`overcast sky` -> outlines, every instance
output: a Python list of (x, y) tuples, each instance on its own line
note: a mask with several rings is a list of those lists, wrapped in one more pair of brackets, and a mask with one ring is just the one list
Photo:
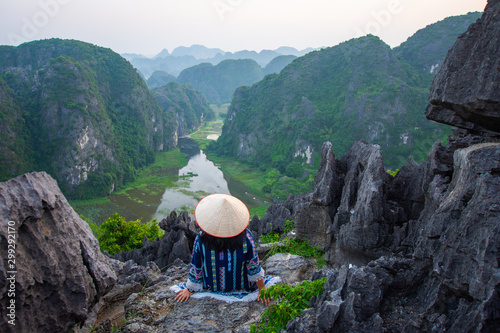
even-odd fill
[(357, 0), (353, 1), (327, 0), (0, 0), (0, 45), (17, 45), (22, 42), (54, 37), (80, 40), (110, 48), (119, 53), (139, 53), (152, 56), (165, 48), (171, 52), (176, 46), (189, 46), (196, 44), (220, 48), (226, 51), (275, 49), (281, 46), (291, 46), (300, 50), (309, 47), (332, 46), (349, 39), (370, 33), (378, 36), (392, 47), (399, 45), (419, 29), (450, 16), (466, 14), (471, 11), (483, 11), (487, 0)]

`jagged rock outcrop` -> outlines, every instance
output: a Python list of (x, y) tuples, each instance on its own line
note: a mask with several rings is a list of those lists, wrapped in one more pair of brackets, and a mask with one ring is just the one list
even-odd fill
[(500, 59), (498, 55), (500, 51), (500, 41), (498, 37), (500, 29), (500, 0), (489, 0), (483, 16), (463, 34), (459, 36), (458, 40), (449, 52), (443, 66), (434, 79), (431, 90), (430, 103), (426, 111), (427, 118), (436, 121), (477, 132), (500, 134), (500, 115), (498, 111), (500, 107)]
[(123, 261), (127, 261), (131, 260), (139, 264), (146, 266), (150, 261), (155, 262), (158, 267), (162, 270), (177, 259), (179, 259), (188, 264), (191, 259), (192, 247), (197, 234), (200, 230), (195, 221), (192, 221), (187, 212), (183, 211), (178, 216), (176, 211), (172, 211), (169, 217), (162, 220), (159, 225), (165, 232), (161, 239), (150, 242), (145, 238), (142, 248), (116, 254), (113, 258)]
[[(409, 215), (420, 212), (418, 220), (408, 220), (404, 227), (405, 232), (393, 238), (393, 251), (365, 265), (352, 266), (356, 258), (347, 257), (342, 260), (328, 258), (336, 264), (351, 260), (339, 269), (323, 273), (329, 277), (322, 297), (313, 307), (289, 324), (287, 332), (328, 332), (332, 331), (381, 332), (389, 331), (404, 332), (437, 330), (444, 331), (470, 331), (493, 332), (499, 327), (500, 285), (500, 196), (500, 143), (480, 143), (461, 148), (456, 148), (471, 142), (469, 138), (452, 141), (446, 148), (436, 144), (426, 164), (418, 167), (410, 160), (401, 181), (398, 175), (390, 184), (396, 183), (421, 184), (422, 195), (416, 191), (407, 198), (402, 197), (400, 208), (405, 210)], [(454, 162), (446, 168), (445, 163), (452, 155)], [(409, 178), (409, 170), (421, 171)], [(423, 208), (418, 204), (424, 195), (425, 204)]]
[(345, 262), (363, 264), (388, 252), (392, 242), (393, 231), (404, 217), (402, 208), (386, 200), (387, 184), (390, 176), (385, 172), (380, 147), (357, 141), (340, 160), (336, 160), (331, 150), (331, 142), (326, 142), (322, 149), (322, 160), (313, 191), (309, 194), (290, 197), (285, 203), (272, 205), (261, 221), (255, 222), (250, 226), (259, 235), (270, 231), (270, 224), (275, 231), (275, 225), (284, 225), (284, 219), (294, 219), (297, 237), (309, 240), (311, 244), (327, 252), (327, 258), (332, 262), (340, 263)]
[[(0, 324), (3, 332), (67, 332), (77, 324), (85, 321), (89, 310), (98, 300), (112, 288), (117, 278), (115, 272), (111, 267), (108, 259), (100, 251), (98, 242), (87, 223), (80, 218), (70, 206), (61, 192), (55, 180), (45, 172), (22, 175), (0, 184), (0, 250), (2, 261), (0, 268)], [(15, 325), (8, 324), (7, 307), (15, 299)]]
[[(463, 119), (450, 120), (451, 125), (489, 133), (485, 136), (462, 136), (451, 138), (445, 147), (436, 141), (425, 163), (417, 164), (410, 158), (394, 179), (378, 172), (383, 165), (373, 153), (378, 147), (358, 143), (338, 162), (345, 171), (339, 174), (343, 182), (340, 205), (330, 218), (333, 222), (330, 228), (331, 242), (326, 257), (333, 266), (314, 274), (313, 279), (327, 276), (324, 293), (311, 303), (312, 307), (288, 324), (287, 332), (420, 332), (424, 331), (475, 332), (500, 332), (500, 143), (492, 128), (486, 129), (481, 119), (486, 109), (479, 101), (494, 101), (499, 91), (488, 91), (496, 83), (488, 80), (499, 76), (498, 49), (500, 34), (490, 34), (500, 15), (499, 1), (490, 1), (481, 20), (457, 41), (458, 49), (468, 45), (468, 50), (462, 49), (460, 57), (467, 60), (467, 64), (453, 62), (455, 51), (451, 51), (439, 75), (443, 79), (434, 81), (432, 92), (445, 92), (455, 85), (467, 90), (455, 91), (460, 99), (453, 110), (467, 110), (475, 115), (468, 118), (472, 125), (463, 126)], [(467, 74), (479, 80), (476, 84), (464, 83), (451, 68), (470, 68), (482, 61), (482, 68)], [(305, 194), (295, 203), (292, 197), (286, 204), (294, 218), (299, 206), (315, 206), (317, 202), (304, 202)], [(500, 117), (500, 109), (490, 102), (490, 125), (494, 125), (493, 118)], [(311, 220), (302, 230), (312, 230), (324, 222)], [(477, 53), (480, 47), (490, 47), (482, 53)], [(489, 68), (491, 72), (483, 76), (483, 68)], [(355, 218), (357, 210), (363, 218)], [(301, 236), (308, 238), (307, 232)]]
[(358, 141), (342, 158), (340, 162), (345, 171), (344, 182), (340, 198), (340, 205), (331, 225), (328, 230), (330, 241), (327, 245), (330, 249), (328, 256), (331, 261), (343, 262), (346, 258), (348, 262), (357, 262), (363, 258), (373, 258), (381, 255), (388, 246), (388, 237), (394, 226), (392, 214), (396, 215), (398, 210), (390, 211), (386, 201), (385, 186), (388, 176), (384, 168), (380, 147), (376, 145), (369, 145)]

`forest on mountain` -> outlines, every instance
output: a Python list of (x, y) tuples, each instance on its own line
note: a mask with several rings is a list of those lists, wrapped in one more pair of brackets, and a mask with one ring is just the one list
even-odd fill
[(210, 107), (207, 100), (204, 95), (189, 84), (180, 84), (176, 82), (171, 82), (163, 86), (153, 89), (152, 92), (156, 99), (165, 116), (178, 119), (177, 132), (178, 136), (188, 135), (199, 128), (206, 121), (210, 121), (215, 120), (215, 113)]
[[(458, 35), (479, 17), (478, 13), (449, 18), (421, 30), (396, 49), (392, 49), (377, 37), (371, 35), (342, 43), (336, 46), (315, 51), (296, 59), (278, 74), (267, 75), (263, 80), (250, 87), (241, 87), (236, 91), (220, 138), (209, 146), (209, 152), (242, 159), (273, 174), (269, 182), (274, 186), (282, 182), (286, 173), (285, 166), (294, 162), (314, 164), (311, 156), (317, 156), (324, 141), (333, 142), (332, 150), (339, 157), (356, 141), (362, 140), (380, 145), (387, 168), (395, 169), (403, 165), (411, 155), (416, 162), (423, 162), (435, 140), (445, 141), (452, 131), (448, 126), (431, 122), (426, 119), (424, 113), (428, 101), (429, 89), (434, 76), (418, 57), (408, 58), (408, 54), (418, 54), (422, 48), (427, 50), (425, 63), (438, 64), (444, 60), (443, 49), (449, 49)], [(433, 47), (435, 31), (440, 31), (440, 47)]]
[(481, 13), (477, 12), (472, 12), (466, 15), (449, 17), (436, 23), (419, 30), (404, 43), (394, 49), (399, 58), (404, 60), (416, 67), (435, 74), (442, 64), (450, 48), (455, 42), (459, 34), (466, 31), (469, 26), (481, 17)]
[(234, 91), (239, 87), (245, 85), (251, 85), (259, 81), (266, 75), (272, 73), (278, 73), (297, 57), (292, 55), (278, 56), (272, 60), (264, 67), (259, 66), (254, 60), (250, 59), (224, 60), (216, 65), (209, 63), (202, 63), (183, 70), (177, 78), (164, 71), (155, 71), (147, 81), (148, 87), (153, 88), (159, 87), (174, 81), (183, 84), (190, 84), (205, 95), (209, 103), (218, 105), (230, 103), (232, 99)]
[(0, 181), (30, 171), (46, 171), (54, 177), (67, 197), (72, 199), (91, 198), (111, 193), (118, 187), (135, 179), (138, 170), (154, 161), (156, 153), (174, 148), (177, 143), (178, 120), (183, 118), (185, 112), (175, 113), (184, 109), (189, 118), (188, 124), (199, 122), (200, 113), (194, 110), (201, 106), (206, 113), (208, 106), (203, 96), (184, 87), (184, 94), (192, 97), (197, 106), (191, 109), (184, 107), (167, 112), (163, 111), (141, 77), (129, 62), (111, 50), (75, 40), (50, 39), (26, 43), (16, 47), (0, 46), (0, 127), (2, 135), (0, 143)]
[(177, 79), (178, 83), (190, 83), (196, 89), (202, 92), (210, 103), (219, 104), (230, 103), (235, 89), (241, 86), (253, 85), (264, 77), (261, 67), (254, 60), (248, 59), (243, 59), (241, 60), (225, 60), (214, 66), (209, 63), (205, 63), (191, 67), (182, 71)]

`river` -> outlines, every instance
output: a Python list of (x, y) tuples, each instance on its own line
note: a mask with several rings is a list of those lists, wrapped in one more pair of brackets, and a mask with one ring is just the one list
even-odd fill
[(233, 179), (224, 173), (212, 162), (207, 157), (199, 148), (196, 142), (189, 138), (180, 138), (178, 144), (180, 151), (186, 154), (189, 160), (187, 165), (179, 170), (178, 174), (180, 179), (178, 182), (179, 188), (167, 188), (163, 194), (161, 202), (153, 216), (153, 218), (160, 220), (167, 215), (173, 210), (186, 210), (191, 213), (196, 206), (197, 202), (206, 195), (214, 193), (222, 193), (234, 195), (242, 200), (250, 209), (256, 207), (267, 204), (268, 199), (260, 196), (254, 193), (242, 183)]
[(130, 190), (124, 195), (113, 195), (109, 197), (109, 201), (105, 203), (88, 204), (76, 207), (75, 210), (97, 224), (101, 223), (116, 212), (124, 217), (127, 221), (139, 219), (146, 222), (154, 218), (159, 221), (167, 216), (174, 210), (178, 212), (185, 210), (192, 214), (198, 201), (206, 195), (214, 193), (224, 193), (236, 196), (246, 204), (249, 209), (268, 204), (269, 199), (254, 193), (242, 183), (225, 174), (211, 161), (207, 157), (194, 140), (187, 138), (180, 138), (178, 144), (181, 152), (187, 155), (188, 161), (186, 166), (178, 170), (165, 170), (166, 173), (177, 173), (179, 178), (173, 187), (166, 188), (162, 195), (146, 195), (139, 190)]

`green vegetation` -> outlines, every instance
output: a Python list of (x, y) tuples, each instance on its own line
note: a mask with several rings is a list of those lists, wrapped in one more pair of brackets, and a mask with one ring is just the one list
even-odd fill
[(70, 199), (84, 200), (104, 196), (134, 181), (142, 168), (154, 162), (157, 152), (174, 148), (176, 131), (187, 133), (200, 126), (202, 122), (214, 119), (215, 115), (204, 96), (190, 86), (172, 83), (150, 92), (142, 78), (128, 61), (109, 49), (74, 40), (49, 39), (22, 44), (17, 47), (0, 47), (0, 117), (1, 123), (0, 160), (0, 182), (27, 171), (43, 170), (55, 178), (64, 194)]
[(388, 173), (393, 177), (395, 177), (399, 171), (399, 169), (395, 169), (397, 170), (387, 170), (387, 174)]
[(282, 55), (272, 59), (265, 67), (263, 70), (263, 72), (265, 75), (273, 73), (278, 73), (290, 63), (295, 59), (297, 58), (296, 56), (292, 55)]
[(91, 227), (100, 245), (101, 251), (106, 251), (112, 255), (124, 251), (129, 251), (133, 249), (138, 249), (142, 247), (144, 237), (147, 237), (149, 241), (160, 238), (163, 234), (163, 232), (159, 227), (155, 219), (147, 223), (143, 223), (139, 220), (135, 221), (127, 221), (117, 213), (112, 217), (108, 218), (104, 223), (99, 226), (91, 223)]
[[(380, 145), (386, 167), (395, 169), (405, 164), (410, 155), (419, 163), (425, 160), (432, 145), (436, 140), (445, 141), (452, 133), (450, 127), (428, 121), (424, 114), (428, 101), (429, 88), (434, 75), (422, 65), (428, 61), (439, 62), (459, 34), (478, 17), (480, 13), (472, 13), (465, 16), (447, 19), (423, 30), (396, 49), (392, 49), (377, 37), (369, 36), (351, 40), (336, 46), (312, 52), (291, 62), (278, 74), (270, 74), (254, 85), (238, 88), (234, 95), (220, 138), (207, 146), (207, 152), (224, 158), (235, 159), (258, 168), (268, 175), (263, 181), (262, 191), (284, 200), (286, 191), (296, 185), (285, 182), (284, 176), (296, 179), (296, 183), (308, 183), (307, 178), (296, 177), (298, 170), (292, 170), (298, 163), (304, 165), (307, 146), (317, 155), (325, 141), (332, 142), (334, 152), (338, 159), (357, 141), (361, 140)], [(425, 53), (425, 59), (419, 56), (414, 59), (409, 56)]]
[[(273, 198), (281, 198), (286, 199), (289, 194), (294, 194), (305, 193), (311, 191), (317, 169), (310, 166), (303, 166), (302, 169), (307, 174), (299, 178), (295, 178), (288, 176), (285, 172), (281, 173), (276, 169), (270, 169), (266, 171), (265, 169), (249, 162), (248, 160), (242, 160), (231, 157), (217, 155), (210, 149), (211, 143), (205, 151), (209, 157), (223, 172), (228, 174), (233, 178), (243, 183), (254, 192), (262, 196), (270, 196)], [(286, 164), (282, 167), (286, 170)]]
[(252, 218), (256, 213), (259, 219), (260, 219), (264, 217), (265, 213), (266, 213), (269, 206), (265, 205), (267, 206), (260, 206), (249, 210), (251, 218)]
[(169, 83), (169, 82), (176, 81), (176, 77), (167, 73), (168, 72), (162, 71), (155, 71), (149, 78), (146, 82), (147, 82), (147, 85), (150, 89), (160, 87)]
[(225, 103), (220, 105), (214, 104), (210, 104), (210, 106), (216, 115), (222, 118), (225, 118), (227, 114), (230, 104), (231, 103)]
[(443, 20), (428, 26), (418, 31), (404, 43), (394, 49), (400, 59), (403, 59), (417, 68), (428, 71), (435, 70), (432, 72), (436, 73), (436, 65), (441, 65), (445, 58), (449, 49), (453, 46), (459, 34), (463, 33), (473, 23), (479, 19), (482, 13), (476, 12), (465, 15), (449, 17)]
[(243, 183), (248, 187), (254, 192), (265, 197), (267, 195), (262, 191), (262, 187), (264, 183), (264, 176), (258, 168), (254, 166), (249, 166), (249, 165), (230, 157), (223, 157), (217, 156), (213, 154), (208, 153), (207, 155), (212, 162), (217, 166), (225, 173), (229, 174), (233, 178)]
[(149, 195), (155, 195), (163, 193), (166, 187), (172, 187), (174, 182), (178, 179), (178, 170), (187, 164), (187, 160), (185, 154), (181, 153), (179, 149), (177, 148), (168, 152), (158, 153), (154, 163), (140, 170), (136, 179), (125, 187), (121, 188), (116, 194), (123, 194), (133, 189), (135, 190), (139, 190)]
[(108, 217), (115, 213), (117, 209), (109, 211), (110, 201), (118, 197), (125, 197), (129, 199), (131, 203), (136, 203), (143, 206), (140, 199), (147, 197), (151, 198), (156, 196), (159, 200), (167, 187), (174, 187), (179, 178), (178, 175), (178, 170), (187, 164), (187, 160), (185, 154), (181, 153), (179, 149), (175, 149), (171, 151), (158, 153), (154, 163), (143, 168), (138, 172), (135, 180), (127, 184), (114, 193), (110, 196), (87, 200), (74, 200), (70, 201), (71, 206), (80, 214), (85, 215), (88, 219), (97, 224), (101, 224), (104, 220), (101, 216)]
[[(273, 304), (263, 312), (261, 322), (251, 326), (250, 332), (278, 332), (286, 327), (287, 323), (309, 306), (310, 299), (314, 296), (318, 296), (323, 292), (323, 288), (326, 278), (314, 281), (304, 281), (300, 284), (295, 286), (291, 286), (284, 284), (279, 284), (271, 287), (263, 292), (263, 298), (271, 298), (277, 301), (277, 304)], [(268, 234), (260, 236), (261, 243), (273, 243), (271, 250), (266, 254), (266, 258), (278, 253), (288, 253), (302, 256), (315, 258), (320, 267), (326, 263), (322, 256), (324, 254), (315, 247), (311, 247), (307, 241), (288, 237), (287, 235), (294, 227), (294, 221), (286, 221), (285, 231), (282, 235), (272, 232)]]
[[(135, 180), (139, 169), (155, 161), (155, 152), (162, 146), (165, 151), (172, 147), (175, 119), (162, 113), (156, 101), (147, 88), (144, 81), (132, 66), (119, 55), (109, 49), (82, 42), (71, 40), (49, 39), (22, 44), (17, 47), (0, 47), (0, 92), (5, 84), (16, 93), (16, 97), (8, 100), (14, 104), (2, 110), (2, 114), (8, 113), (11, 120), (4, 129), (18, 139), (16, 144), (7, 150), (1, 149), (1, 159), (9, 158), (19, 162), (20, 166), (9, 170), (1, 170), (0, 180), (4, 180), (26, 171), (44, 170), (56, 179), (64, 194), (70, 199), (88, 199), (108, 194), (113, 189)], [(75, 174), (76, 165), (87, 173)], [(27, 132), (30, 140), (19, 140), (27, 137)], [(2, 149), (6, 141), (1, 140)]]
[(214, 121), (207, 122), (197, 131), (189, 136), (196, 141), (200, 145), (200, 149), (204, 150), (208, 144), (212, 141), (217, 139), (220, 135), (223, 124), (223, 119), (218, 119)]
[(287, 323), (301, 313), (301, 311), (309, 307), (309, 303), (312, 297), (321, 295), (326, 281), (326, 277), (321, 279), (313, 281), (304, 281), (298, 285), (292, 286), (284, 284), (279, 284), (271, 287), (263, 291), (263, 298), (273, 298), (278, 303), (270, 305), (262, 314), (262, 319), (260, 323), (251, 325), (250, 332), (255, 333), (259, 332), (266, 333), (280, 332), (281, 330), (286, 328)]
[(254, 60), (248, 59), (239, 59), (237, 60), (225, 60), (214, 66), (209, 63), (203, 63), (183, 70), (176, 80), (181, 83), (190, 83), (195, 88), (203, 93), (210, 103), (216, 104), (227, 103), (231, 101), (234, 92), (238, 87), (246, 85), (251, 85), (263, 78), (262, 68)]
[(210, 121), (215, 119), (215, 115), (213, 111), (210, 107), (205, 97), (198, 91), (188, 84), (181, 85), (175, 82), (171, 82), (158, 88), (153, 89), (152, 92), (163, 112), (171, 117), (180, 121), (179, 128), (183, 129), (185, 133), (179, 133), (182, 135), (192, 132), (201, 126), (203, 121)]

